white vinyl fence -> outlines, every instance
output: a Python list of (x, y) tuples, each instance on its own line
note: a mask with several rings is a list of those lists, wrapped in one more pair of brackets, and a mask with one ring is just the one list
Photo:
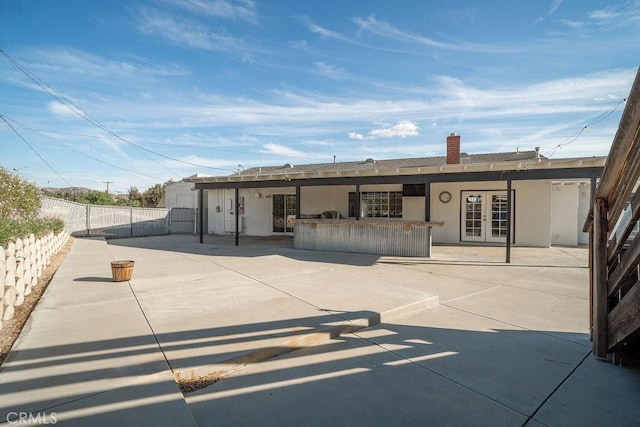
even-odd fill
[(170, 234), (170, 219), (169, 210), (164, 208), (146, 208), (115, 206), (88, 205), (47, 197), (41, 197), (40, 215), (44, 217), (54, 217), (61, 218), (65, 223), (65, 229), (71, 234), (75, 236), (135, 237)]
[(8, 243), (5, 248), (0, 247), (0, 330), (3, 321), (8, 322), (14, 315), (15, 307), (23, 304), (25, 297), (29, 295), (34, 287), (38, 286), (38, 279), (49, 264), (52, 256), (56, 254), (69, 238), (69, 234), (66, 230), (56, 235), (52, 232), (44, 236), (37, 238), (32, 234)]

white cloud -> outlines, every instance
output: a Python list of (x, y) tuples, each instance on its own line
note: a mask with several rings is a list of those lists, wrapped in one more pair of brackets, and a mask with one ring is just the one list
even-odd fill
[(419, 129), (417, 125), (410, 121), (405, 120), (393, 126), (369, 131), (366, 137), (362, 134), (354, 132), (349, 132), (349, 138), (359, 140), (371, 140), (395, 138), (404, 138), (410, 136), (415, 136), (419, 135), (418, 129)]
[(605, 30), (610, 31), (626, 25), (636, 25), (640, 24), (640, 2), (636, 0), (629, 0), (622, 3), (587, 12), (585, 16), (579, 19), (569, 19), (558, 21), (562, 24), (573, 30), (583, 30), (587, 31), (598, 30)]
[[(238, 162), (231, 160), (227, 159), (223, 160), (194, 155), (179, 156), (177, 159), (183, 162), (188, 163), (200, 165), (214, 170), (233, 171), (229, 164), (233, 164)], [(169, 161), (165, 163), (170, 167), (175, 168), (176, 164), (177, 163)], [(188, 168), (188, 165), (182, 165), (182, 168)]]
[(42, 57), (42, 50), (27, 50), (23, 56), (28, 63), (28, 67), (38, 73), (55, 73), (58, 79), (70, 74), (75, 81), (79, 78), (100, 78), (109, 77), (112, 82), (121, 79), (129, 79), (133, 77), (146, 79), (158, 77), (181, 76), (190, 73), (185, 67), (175, 64), (161, 64), (153, 63), (143, 58), (128, 58), (128, 60), (118, 60), (108, 58), (74, 48), (56, 46), (47, 48), (47, 63), (38, 62)]
[(606, 8), (608, 9), (604, 9), (596, 10), (592, 11), (587, 14), (588, 18), (597, 21), (611, 21), (617, 19), (621, 17), (621, 13), (617, 11), (610, 8)]
[(344, 70), (336, 66), (332, 65), (325, 64), (325, 63), (321, 61), (315, 63), (315, 70), (316, 74), (333, 79), (337, 79), (345, 77), (347, 74)]
[(66, 117), (78, 117), (77, 113), (66, 105), (63, 104), (57, 101), (53, 101), (48, 104), (49, 111), (56, 115)]
[(548, 15), (551, 15), (556, 12), (556, 11), (560, 6), (563, 2), (563, 0), (553, 0), (550, 6), (549, 10)]
[(249, 0), (239, 0), (233, 1), (215, 0), (211, 1), (203, 0), (164, 0), (165, 3), (169, 3), (187, 10), (197, 16), (210, 16), (223, 18), (233, 20), (242, 20), (253, 23), (257, 23), (257, 15), (254, 2)]
[(285, 157), (289, 156), (290, 157), (308, 157), (304, 153), (290, 148), (283, 145), (272, 143), (267, 144), (263, 145), (263, 149), (259, 152), (266, 154), (270, 154), (277, 155)]
[(390, 49), (385, 49), (378, 46), (368, 45), (352, 39), (340, 33), (321, 26), (311, 21), (309, 17), (303, 16), (299, 16), (298, 19), (304, 23), (308, 30), (324, 39), (332, 39), (340, 41), (346, 43), (375, 50), (390, 51)]
[[(123, 129), (171, 129), (175, 132), (181, 129), (209, 129), (214, 122), (217, 128), (241, 128), (241, 134), (273, 138), (306, 135), (322, 136), (339, 132), (345, 135), (358, 123), (398, 121), (396, 125), (377, 130), (373, 134), (362, 133), (362, 139), (374, 136), (379, 137), (392, 133), (408, 136), (417, 131), (407, 127), (406, 121), (416, 126), (420, 123), (436, 123), (440, 126), (447, 126), (453, 121), (546, 117), (556, 114), (580, 114), (587, 117), (590, 112), (601, 112), (610, 108), (614, 100), (626, 96), (636, 72), (631, 68), (577, 77), (516, 86), (478, 87), (455, 78), (444, 76), (437, 78), (434, 85), (406, 88), (406, 97), (393, 100), (368, 98), (360, 94), (333, 97), (316, 93), (271, 92), (271, 99), (257, 100), (222, 96), (193, 90), (177, 92), (159, 90), (154, 99), (145, 99), (133, 94), (103, 96), (99, 98), (83, 98), (81, 106), (95, 117), (99, 117), (107, 125)], [(355, 131), (349, 138), (359, 139)]]
[[(550, 6), (546, 16), (550, 16), (554, 14), (563, 2), (565, 0), (553, 0)], [(544, 21), (545, 17), (541, 17), (537, 19), (534, 21), (537, 23)]]
[(298, 41), (291, 43), (291, 47), (294, 49), (300, 50), (303, 51), (307, 51), (308, 47), (308, 44), (306, 40), (301, 40), (299, 41)]
[(142, 7), (138, 7), (136, 15), (136, 26), (137, 30), (146, 35), (161, 38), (177, 46), (195, 48), (214, 51), (239, 52), (244, 52), (244, 44), (238, 39), (228, 35), (215, 33), (205, 26), (194, 20), (179, 17), (148, 8)]
[(299, 16), (298, 19), (302, 21), (312, 33), (318, 34), (320, 37), (325, 38), (334, 39), (348, 42), (350, 41), (348, 38), (337, 32), (326, 28), (312, 22), (309, 17), (303, 16)]
[(407, 43), (416, 44), (444, 50), (460, 51), (479, 52), (507, 54), (516, 51), (513, 47), (460, 42), (461, 43), (445, 43), (429, 38), (403, 31), (384, 21), (379, 21), (373, 15), (366, 18), (354, 17), (353, 22), (357, 25), (359, 34), (365, 31), (379, 36)]

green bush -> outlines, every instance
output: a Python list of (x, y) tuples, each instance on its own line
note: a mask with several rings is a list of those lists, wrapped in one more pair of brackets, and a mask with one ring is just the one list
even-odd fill
[(36, 236), (36, 238), (44, 236), (50, 232), (59, 233), (64, 229), (64, 221), (58, 218), (47, 218), (41, 219), (35, 218), (22, 221), (18, 221), (6, 218), (0, 218), (0, 246), (6, 247), (7, 243), (13, 241), (17, 238), (23, 238), (32, 233)]
[(38, 190), (35, 184), (25, 181), (19, 177), (17, 173), (12, 172), (0, 167), (0, 217), (18, 220), (36, 217), (40, 204), (40, 199), (38, 195)]
[(0, 167), (0, 246), (6, 246), (8, 242), (27, 236), (32, 233), (38, 237), (43, 236), (52, 231), (58, 233), (64, 229), (64, 222), (58, 218), (38, 218), (38, 210), (40, 206), (40, 200), (37, 187), (32, 183), (23, 180), (17, 174)]

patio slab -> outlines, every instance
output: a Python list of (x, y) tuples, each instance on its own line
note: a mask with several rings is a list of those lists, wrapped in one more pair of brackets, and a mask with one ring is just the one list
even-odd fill
[[(605, 419), (619, 425), (634, 425), (640, 413), (638, 370), (597, 361), (589, 352), (585, 249), (579, 248), (513, 248), (511, 266), (501, 262), (504, 248), (434, 247), (434, 259), (385, 257), (292, 249), (290, 239), (242, 238), (239, 247), (228, 237), (207, 236), (203, 245), (196, 236), (163, 236), (123, 240), (77, 239), (0, 371), (0, 423), (11, 412), (52, 413), (71, 425), (151, 424), (156, 425), (328, 425), (432, 424), (515, 425), (602, 425)], [(241, 358), (243, 366), (207, 387), (183, 396), (173, 378), (177, 371), (228, 365)], [(111, 283), (110, 260), (136, 260), (131, 282)], [(242, 357), (275, 348), (283, 352), (265, 352), (261, 358)]]

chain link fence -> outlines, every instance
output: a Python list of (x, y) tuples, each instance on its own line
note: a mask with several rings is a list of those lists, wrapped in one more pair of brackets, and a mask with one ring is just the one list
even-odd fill
[(74, 236), (104, 236), (109, 238), (122, 237), (136, 237), (162, 235), (173, 233), (195, 233), (197, 210), (189, 208), (175, 208), (171, 210), (163, 208), (148, 208), (113, 206), (88, 205), (44, 196), (41, 200), (40, 216), (58, 217), (64, 221), (66, 230)]

